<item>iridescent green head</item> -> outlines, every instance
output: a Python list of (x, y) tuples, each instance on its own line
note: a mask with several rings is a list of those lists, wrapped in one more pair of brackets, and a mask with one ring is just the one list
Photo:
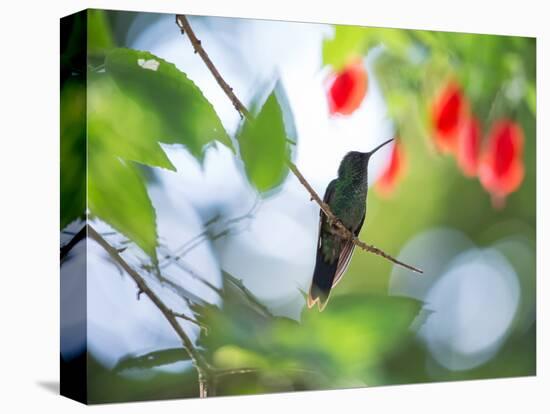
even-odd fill
[(372, 150), (368, 152), (364, 152), (352, 151), (346, 154), (340, 164), (338, 172), (338, 176), (341, 177), (358, 174), (362, 172), (367, 168), (370, 157), (380, 149), (387, 144), (393, 140), (393, 138), (384, 142)]

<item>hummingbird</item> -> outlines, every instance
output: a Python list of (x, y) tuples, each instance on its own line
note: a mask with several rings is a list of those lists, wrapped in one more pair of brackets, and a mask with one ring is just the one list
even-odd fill
[[(369, 152), (352, 151), (346, 154), (340, 164), (338, 171), (338, 177), (330, 182), (326, 189), (323, 200), (330, 208), (333, 213), (352, 234), (358, 236), (364, 222), (366, 213), (366, 203), (368, 188), (368, 163), (374, 153), (393, 140), (392, 137)], [(331, 231), (331, 224), (321, 209), (320, 216), (316, 261), (312, 281), (307, 300), (308, 308), (312, 308), (317, 302), (320, 312), (325, 308), (332, 288), (340, 281), (351, 259), (355, 246), (351, 240), (345, 240)]]

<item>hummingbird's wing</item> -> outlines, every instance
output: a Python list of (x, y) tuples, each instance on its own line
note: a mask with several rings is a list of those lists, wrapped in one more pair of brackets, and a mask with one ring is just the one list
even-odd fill
[[(334, 194), (334, 190), (336, 185), (337, 179), (333, 179), (329, 184), (326, 189), (325, 193), (323, 197), (323, 202), (329, 205), (330, 206), (332, 199), (332, 195)], [(327, 218), (321, 208), (320, 211), (320, 215), (318, 233), (318, 248), (320, 247), (321, 241), (321, 237), (322, 233), (321, 231), (323, 224), (327, 219)]]
[[(319, 309), (322, 310), (326, 304), (330, 291), (338, 262), (328, 263), (322, 253), (323, 233), (323, 225), (327, 222), (327, 218), (321, 209), (319, 220), (317, 255), (312, 281), (307, 299), (307, 305), (310, 309), (315, 303), (319, 302)], [(337, 179), (333, 179), (328, 185), (323, 198), (324, 202), (330, 205), (336, 184)]]
[[(332, 286), (333, 288), (340, 281), (346, 270), (351, 260), (355, 246), (352, 241), (346, 241), (343, 246), (339, 256), (335, 277)], [(355, 231), (353, 231), (354, 235), (358, 236), (364, 222), (365, 218), (365, 213), (359, 225)]]

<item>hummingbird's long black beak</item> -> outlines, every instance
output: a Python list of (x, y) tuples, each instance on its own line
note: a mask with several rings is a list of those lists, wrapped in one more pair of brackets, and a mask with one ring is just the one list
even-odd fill
[(394, 138), (391, 138), (378, 146), (371, 151), (369, 153), (371, 157), (376, 151), (377, 151), (390, 142), (394, 140)]

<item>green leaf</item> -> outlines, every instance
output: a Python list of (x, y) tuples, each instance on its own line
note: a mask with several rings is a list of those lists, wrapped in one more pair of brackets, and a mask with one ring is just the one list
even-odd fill
[(366, 29), (358, 26), (349, 26), (334, 25), (334, 38), (324, 40), (322, 52), (324, 65), (331, 65), (334, 71), (339, 71), (352, 57), (359, 56), (365, 53), (365, 41)]
[(283, 115), (276, 96), (272, 91), (256, 118), (246, 119), (238, 138), (241, 157), (244, 163), (246, 174), (250, 182), (261, 192), (271, 190), (281, 184), (288, 174), (288, 167), (286, 163), (288, 155), (288, 144)]
[(231, 141), (213, 107), (203, 95), (199, 88), (182, 72), (174, 65), (148, 52), (119, 48), (111, 51), (107, 56), (105, 62), (106, 72), (112, 76), (123, 93), (135, 101), (142, 110), (154, 113), (160, 121), (161, 131), (157, 139), (162, 142), (170, 144), (181, 144), (187, 147), (194, 156), (202, 160), (206, 146), (217, 141), (233, 149)]
[(114, 368), (114, 372), (118, 372), (130, 369), (148, 369), (178, 362), (190, 360), (189, 354), (181, 347), (179, 348), (172, 348), (155, 351), (140, 355), (134, 356), (134, 355), (122, 358), (118, 362)]
[(114, 47), (114, 42), (106, 11), (102, 10), (96, 10), (92, 9), (87, 12), (88, 33), (88, 53), (94, 54), (103, 53)]
[(157, 141), (163, 130), (162, 121), (154, 112), (146, 110), (120, 90), (109, 75), (97, 75), (89, 82), (88, 97), (88, 133), (92, 143), (91, 148), (97, 148), (106, 153), (154, 167), (161, 167), (174, 171), (176, 170)]
[(274, 90), (279, 106), (281, 110), (285, 128), (286, 134), (288, 139), (296, 145), (298, 140), (298, 135), (296, 126), (288, 96), (281, 82), (278, 81), (275, 86)]
[(156, 216), (145, 186), (143, 178), (137, 168), (129, 162), (125, 162), (95, 147), (90, 138), (90, 146), (88, 164), (88, 202), (91, 213), (95, 215), (132, 240), (140, 247), (156, 262), (156, 256), (157, 234), (156, 229)]
[(60, 178), (60, 190), (61, 194), (60, 207), (61, 212), (60, 223), (62, 229), (79, 217), (84, 216), (86, 209), (86, 119), (86, 95), (85, 84), (79, 79), (66, 81), (61, 92), (60, 111), (61, 116), (60, 133), (61, 137), (60, 148), (61, 169)]

